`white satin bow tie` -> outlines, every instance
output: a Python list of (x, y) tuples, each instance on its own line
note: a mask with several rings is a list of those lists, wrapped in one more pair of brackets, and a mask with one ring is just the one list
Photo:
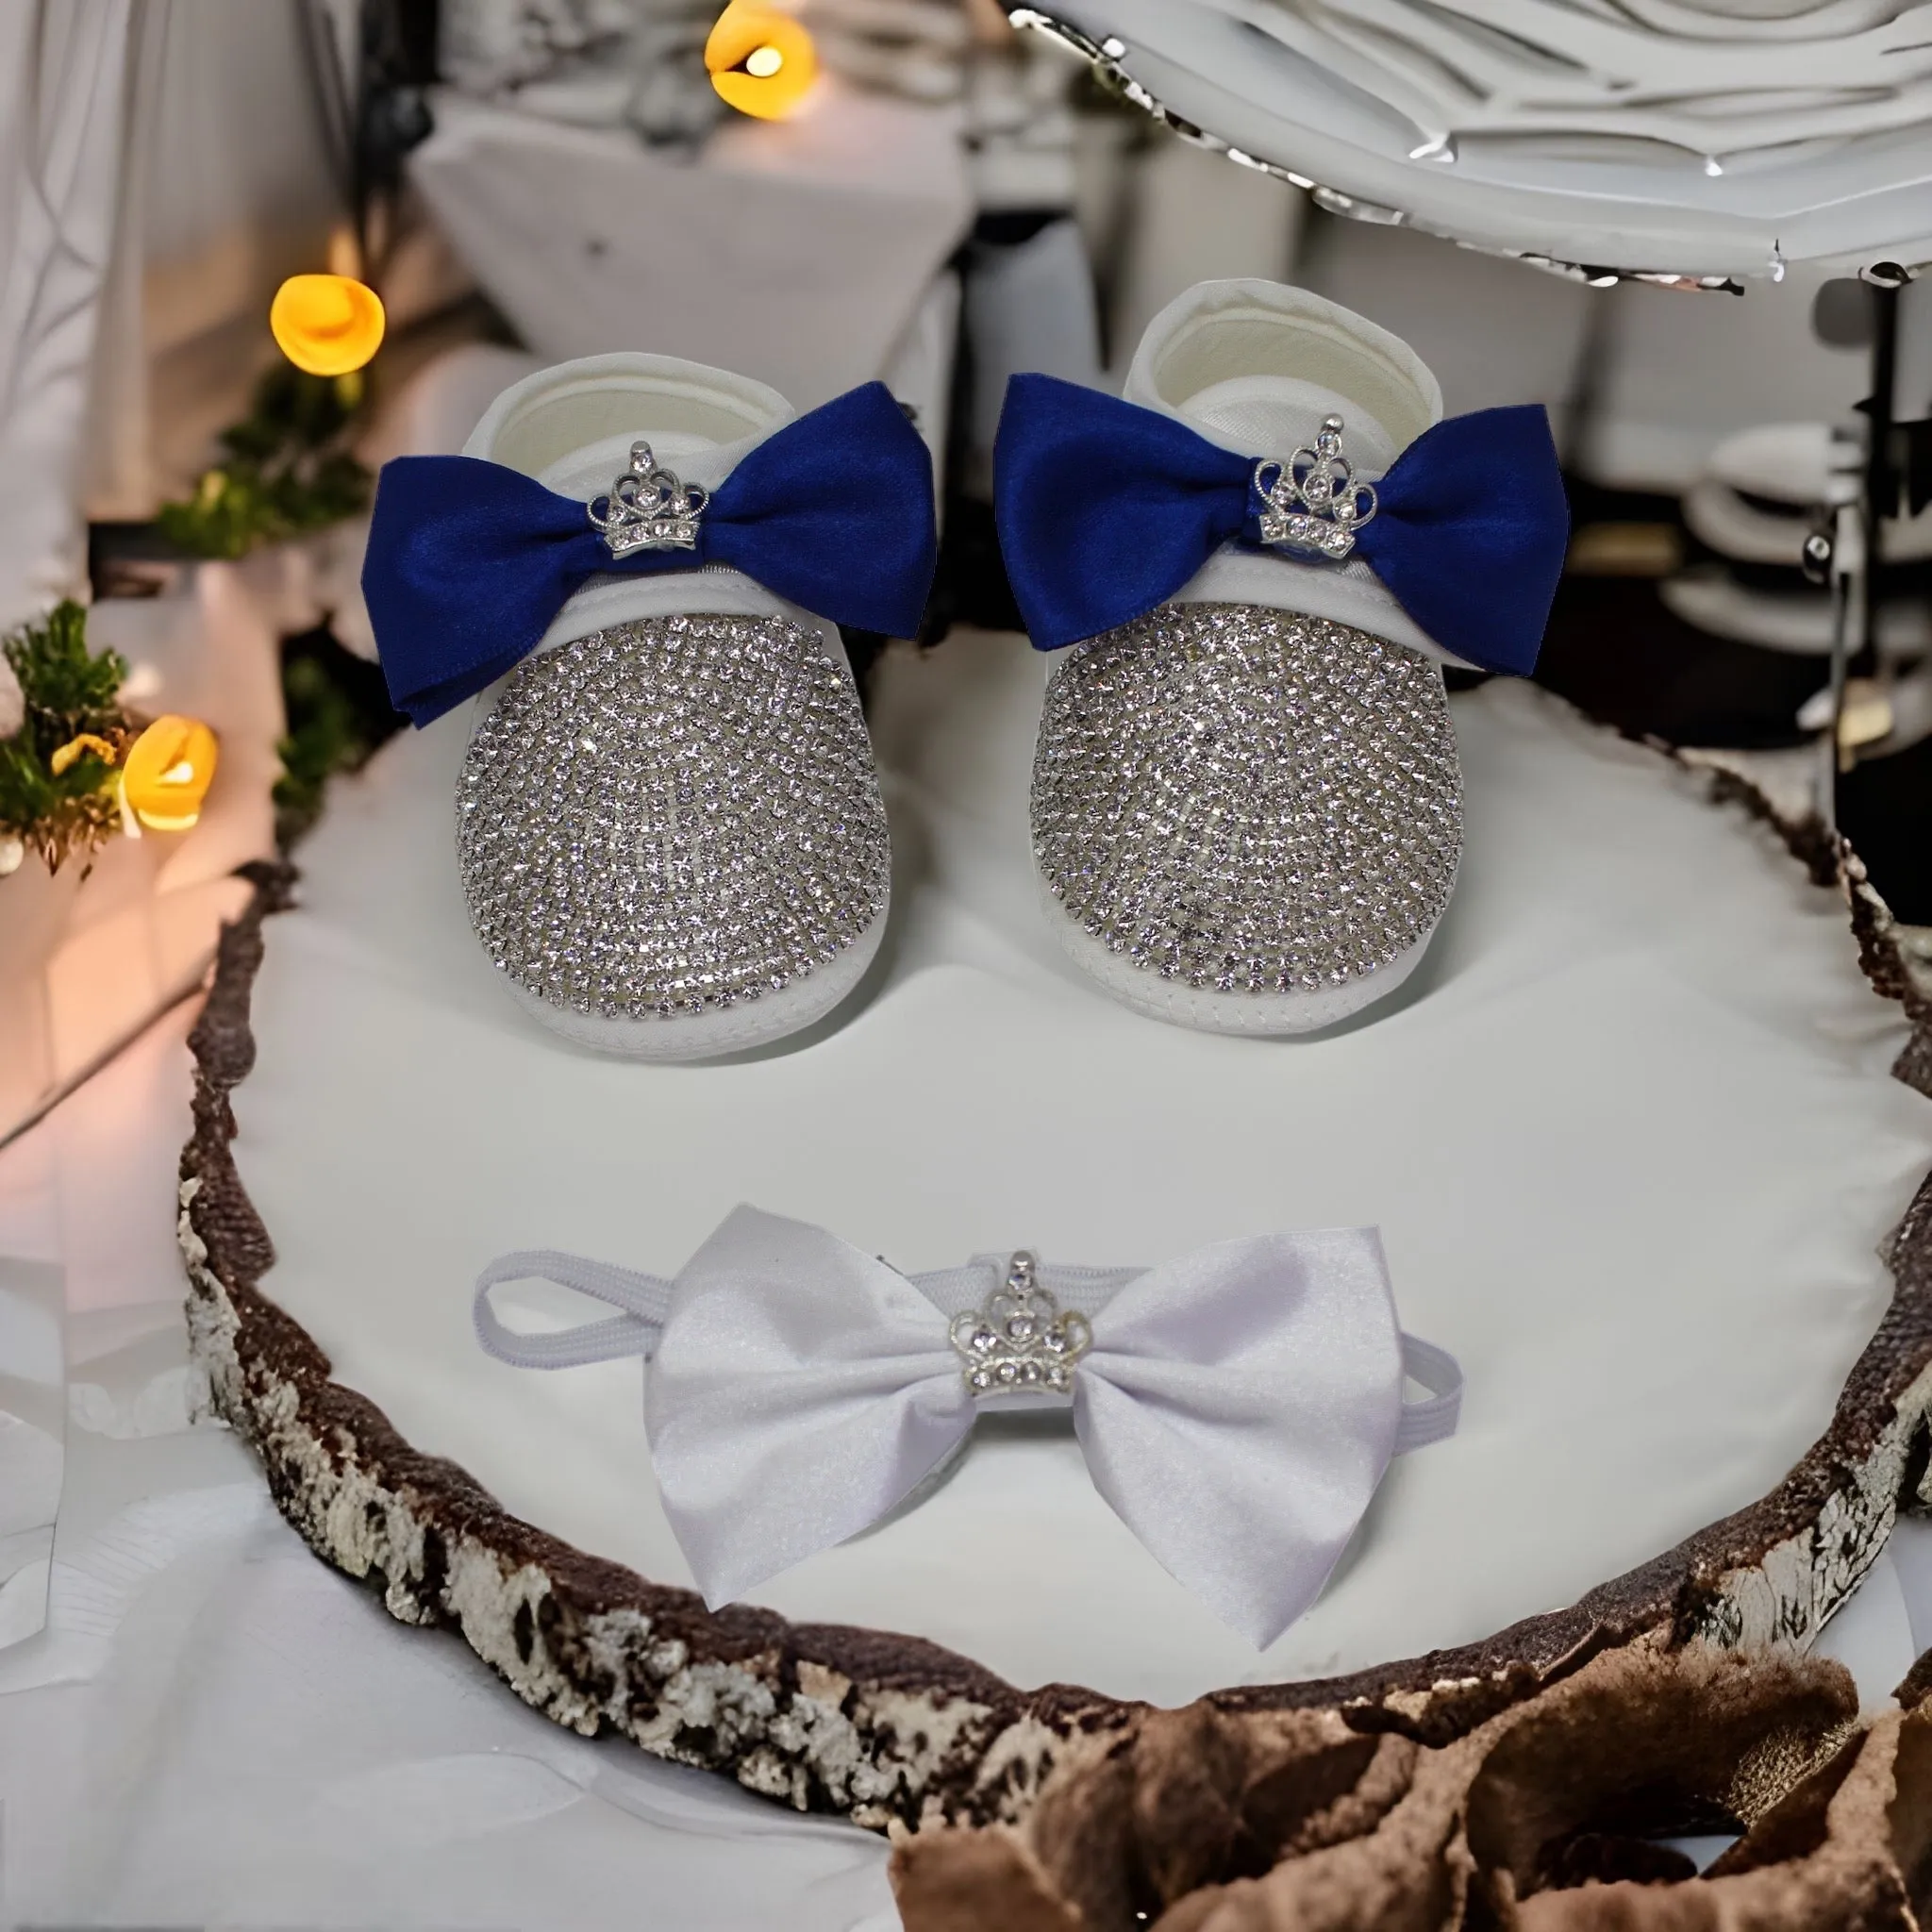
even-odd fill
[[(1148, 1270), (1047, 1267), (1022, 1254), (910, 1278), (816, 1226), (740, 1207), (670, 1281), (547, 1251), (504, 1255), (478, 1277), (474, 1314), (482, 1347), (517, 1366), (557, 1369), (634, 1353), (646, 1357), (645, 1420), (664, 1509), (708, 1605), (714, 1608), (881, 1520), (963, 1444), (981, 1407), (1069, 1407), (1094, 1487), (1162, 1566), (1259, 1649), (1274, 1641), (1316, 1597), (1393, 1456), (1453, 1433), (1462, 1378), (1453, 1357), (1399, 1330), (1377, 1230), (1328, 1229), (1224, 1241)], [(518, 1279), (547, 1279), (618, 1306), (625, 1314), (558, 1334), (517, 1334), (502, 1324), (489, 1299), (493, 1287)], [(1404, 1404), (1405, 1374), (1432, 1391), (1429, 1400)]]

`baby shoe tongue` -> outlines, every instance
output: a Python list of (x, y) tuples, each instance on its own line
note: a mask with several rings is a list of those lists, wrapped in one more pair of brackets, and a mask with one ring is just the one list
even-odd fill
[(1321, 384), (1291, 377), (1266, 375), (1229, 378), (1199, 391), (1179, 407), (1177, 414), (1214, 441), (1249, 456), (1285, 460), (1295, 448), (1311, 444), (1324, 418), (1335, 414), (1344, 420), (1343, 447), (1357, 475), (1378, 477), (1391, 465), (1398, 451), (1385, 427), (1357, 404)]

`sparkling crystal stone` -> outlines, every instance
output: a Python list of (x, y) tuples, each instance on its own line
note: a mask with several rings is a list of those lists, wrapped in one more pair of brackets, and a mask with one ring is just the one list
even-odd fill
[(458, 866), (473, 925), (494, 963), (531, 993), (571, 1011), (630, 1019), (691, 1015), (757, 999), (827, 963), (871, 926), (888, 897), (891, 850), (871, 748), (855, 691), (818, 637), (781, 617), (695, 615), (640, 619), (526, 659), (472, 741), (458, 783)]
[(1256, 993), (1315, 991), (1378, 970), (1409, 949), (1440, 918), (1453, 889), (1461, 845), (1461, 775), (1441, 674), (1425, 657), (1340, 624), (1242, 605), (1170, 605), (1064, 654), (1047, 692), (1032, 783), (1035, 859), (1049, 889), (1079, 927), (1148, 974), (1197, 989)]

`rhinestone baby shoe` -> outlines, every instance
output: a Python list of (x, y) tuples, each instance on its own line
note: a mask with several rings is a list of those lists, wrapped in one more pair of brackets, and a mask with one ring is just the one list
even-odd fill
[(1035, 375), (1010, 384), (995, 459), (1000, 543), (1035, 645), (1062, 653), (1049, 679), (1032, 780), (1032, 844), (1050, 920), (1074, 960), (1124, 1004), (1157, 1017), (1219, 1032), (1286, 1035), (1333, 1024), (1395, 990), (1416, 966), (1451, 897), (1462, 845), (1462, 781), (1442, 678), (1443, 661), (1523, 673), (1532, 667), (1567, 542), (1567, 512), (1547, 422), (1541, 408), (1494, 409), (1443, 423), (1438, 383), (1407, 345), (1360, 317), (1306, 292), (1258, 281), (1200, 284), (1155, 318), (1132, 363), (1123, 401)]
[(811, 1024), (855, 988), (881, 940), (889, 894), (889, 838), (870, 741), (836, 624), (905, 636), (916, 628), (934, 566), (933, 491), (927, 450), (882, 385), (870, 384), (800, 419), (765, 385), (674, 358), (631, 353), (569, 362), (515, 384), (486, 411), (460, 458), (403, 458), (382, 471), (363, 584), (392, 697), (419, 724), (484, 691), (458, 787), (456, 850), (471, 923), (512, 995), (541, 1022), (586, 1046), (653, 1060), (695, 1059), (754, 1046)]

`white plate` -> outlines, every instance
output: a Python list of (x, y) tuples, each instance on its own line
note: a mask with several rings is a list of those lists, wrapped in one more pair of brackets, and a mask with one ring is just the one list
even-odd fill
[(1092, 1491), (1064, 1423), (982, 1435), (953, 1479), (921, 1507), (773, 1581), (758, 1597), (793, 1618), (908, 1630), (969, 1654), (1022, 1685), (1060, 1678), (1169, 1703), (1235, 1681), (1324, 1674), (1481, 1637), (1574, 1597), (1769, 1491), (1821, 1431), (1890, 1292), (1876, 1249), (1932, 1160), (1932, 1106), (1889, 1076), (1903, 1024), (1863, 983), (1842, 908), (1743, 814), (1705, 804), (1693, 780), (1526, 688), (1499, 682), (1456, 702), (1468, 778), (1468, 854), (1459, 891), (1421, 970), (1369, 1023), (1285, 1042), (1195, 1034), (1127, 1013), (1076, 974), (1035, 908), (1024, 804), (1043, 666), (1019, 639), (958, 635), (930, 657), (890, 655), (874, 708), (897, 852), (891, 921), (878, 966), (857, 996), (811, 1035), (730, 1065), (647, 1067), (580, 1054), (523, 1017), (468, 933), (449, 843), (460, 718), (394, 743), (338, 795), (302, 859), (301, 908), (270, 921), (255, 999), (256, 1067), (235, 1093), (238, 1165), (279, 1256), (263, 1285), (419, 1450), (455, 1457), (514, 1513), (664, 1582), (689, 1580), (655, 1497), (634, 1360), (542, 1375), (486, 1358), (470, 1333), (471, 1283), (496, 1253), (548, 1245), (669, 1274), (740, 1200), (817, 1223), (909, 1270), (1021, 1244), (1071, 1262), (1145, 1262), (1243, 1231), (1379, 1223), (1405, 1325), (1457, 1353), (1469, 1376), (1460, 1435), (1396, 1464), (1324, 1598), (1260, 1657), (1157, 1566)]
[(1226, 145), (1315, 183), (1343, 211), (1400, 220), (1487, 248), (1624, 271), (1743, 278), (1803, 260), (1850, 270), (1888, 258), (1910, 264), (1932, 255), (1932, 9), (1880, 0), (1837, 0), (1821, 8), (1716, 11), (1652, 0), (1629, 10), (1545, 0), (1054, 0), (1013, 11), (1020, 21), (1058, 20), (1095, 47), (1154, 101)]

